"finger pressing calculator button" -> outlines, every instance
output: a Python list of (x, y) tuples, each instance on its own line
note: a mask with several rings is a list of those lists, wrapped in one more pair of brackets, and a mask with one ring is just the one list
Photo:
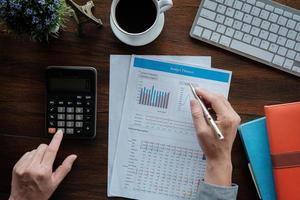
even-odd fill
[(72, 128), (67, 128), (66, 130), (66, 134), (74, 134), (74, 129)]
[(76, 128), (82, 128), (83, 126), (83, 122), (76, 122), (75, 125)]
[(77, 107), (76, 109), (76, 113), (83, 113), (83, 108), (81, 107)]
[(83, 120), (83, 115), (76, 115), (76, 120), (80, 121)]
[(67, 122), (66, 126), (69, 127), (74, 127), (74, 122), (72, 121), (67, 121)]
[(58, 130), (61, 130), (64, 134), (65, 132), (65, 128), (58, 128)]
[(57, 124), (58, 127), (64, 127), (65, 125), (65, 121), (58, 121)]
[(58, 107), (57, 110), (59, 113), (64, 113), (65, 111), (65, 107)]
[(58, 120), (65, 120), (65, 114), (58, 114), (57, 117)]
[(48, 133), (51, 134), (55, 134), (56, 132), (56, 128), (48, 128)]
[(70, 120), (74, 120), (74, 114), (67, 114), (67, 118), (65, 119)]
[(74, 107), (67, 107), (67, 113), (74, 113)]

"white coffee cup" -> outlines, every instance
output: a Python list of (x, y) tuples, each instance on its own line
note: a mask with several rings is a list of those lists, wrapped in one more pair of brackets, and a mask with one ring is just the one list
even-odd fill
[(118, 23), (116, 19), (116, 15), (115, 11), (118, 4), (118, 3), (123, 0), (113, 0), (111, 7), (110, 22), (112, 30), (116, 37), (120, 40), (126, 44), (133, 46), (142, 46), (150, 43), (153, 41), (158, 37), (162, 30), (164, 25), (164, 12), (169, 9), (173, 6), (173, 4), (172, 0), (152, 0), (154, 3), (156, 7), (156, 18), (154, 22), (151, 27), (144, 31), (139, 33), (130, 33), (121, 28)]

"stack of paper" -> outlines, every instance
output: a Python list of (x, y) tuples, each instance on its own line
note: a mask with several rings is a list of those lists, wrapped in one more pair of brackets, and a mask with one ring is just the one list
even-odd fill
[(223, 95), (228, 96), (231, 78), (231, 72), (214, 69), (210, 69), (210, 57), (172, 57), (150, 56), (122, 56), (116, 55), (111, 57), (110, 78), (109, 153), (108, 158), (108, 196), (119, 196), (136, 199), (196, 199), (199, 181), (203, 178), (205, 167), (205, 159), (196, 137), (193, 125), (189, 106), (189, 102), (192, 95), (187, 85), (189, 83)]

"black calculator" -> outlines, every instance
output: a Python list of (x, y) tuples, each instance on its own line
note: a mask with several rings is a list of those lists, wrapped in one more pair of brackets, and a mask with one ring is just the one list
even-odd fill
[(96, 113), (97, 103), (96, 99), (97, 95), (97, 72), (95, 68), (89, 67), (67, 67), (51, 66), (47, 68), (46, 76), (47, 84), (47, 90), (46, 129), (47, 136), (53, 136), (59, 129), (63, 131), (66, 138), (85, 138), (87, 139), (96, 137)]

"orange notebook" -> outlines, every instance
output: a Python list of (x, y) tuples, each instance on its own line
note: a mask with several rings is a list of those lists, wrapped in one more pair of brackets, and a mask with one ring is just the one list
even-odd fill
[(265, 110), (270, 148), (271, 155), (273, 168), (273, 171), (278, 200), (300, 200), (300, 102), (295, 103), (283, 104), (269, 106), (265, 106)]

